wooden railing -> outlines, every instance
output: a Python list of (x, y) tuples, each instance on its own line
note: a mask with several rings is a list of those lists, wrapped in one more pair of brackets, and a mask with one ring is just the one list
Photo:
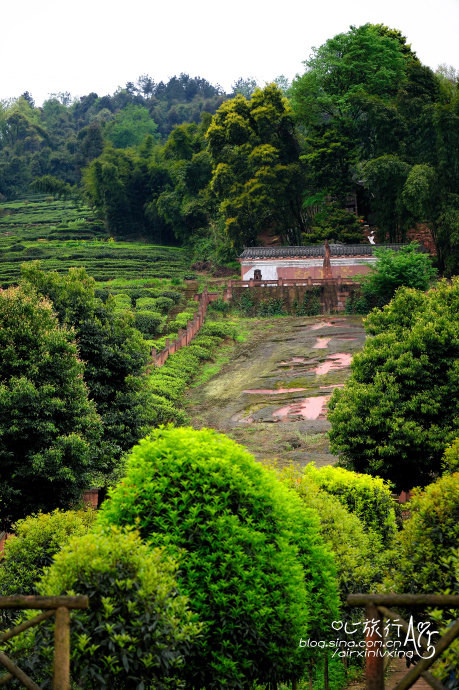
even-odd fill
[[(347, 597), (348, 606), (364, 607), (367, 620), (373, 623), (367, 627), (366, 638), (366, 651), (371, 650), (384, 642), (384, 618), (396, 621), (405, 633), (409, 633), (409, 625), (395, 612), (387, 607), (392, 605), (404, 608), (416, 607), (421, 608), (431, 607), (438, 608), (459, 608), (459, 596), (455, 595), (401, 594), (352, 594)], [(421, 676), (432, 687), (436, 690), (446, 690), (442, 684), (427, 671), (434, 662), (451, 644), (459, 635), (459, 620), (456, 620), (436, 644), (434, 650), (430, 650), (429, 658), (421, 658), (406, 674), (393, 690), (408, 690)], [(384, 690), (384, 656), (376, 654), (366, 654), (366, 665), (365, 670), (367, 690)], [(428, 651), (428, 642), (421, 634), (418, 640), (423, 651)]]
[[(45, 620), (55, 615), (54, 648), (53, 677), (53, 690), (70, 690), (70, 609), (87, 609), (90, 603), (87, 596), (21, 596), (12, 596), (0, 597), (0, 609), (42, 609), (44, 612), (0, 634), (0, 643), (3, 643)], [(4, 685), (15, 677), (22, 685), (30, 690), (41, 690), (39, 686), (4, 653), (0, 651), (0, 664), (6, 668), (8, 673), (0, 677), (0, 685)]]

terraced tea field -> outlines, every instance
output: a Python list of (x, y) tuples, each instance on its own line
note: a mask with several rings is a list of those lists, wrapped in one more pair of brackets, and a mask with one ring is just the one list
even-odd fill
[(4, 287), (18, 280), (21, 263), (39, 259), (43, 269), (65, 272), (71, 267), (82, 266), (98, 281), (106, 281), (118, 278), (138, 280), (153, 278), (180, 279), (189, 272), (186, 256), (183, 249), (138, 242), (115, 241), (107, 235), (102, 223), (96, 219), (89, 208), (70, 201), (55, 201), (42, 197), (33, 197), (29, 199), (0, 204), (0, 284)]

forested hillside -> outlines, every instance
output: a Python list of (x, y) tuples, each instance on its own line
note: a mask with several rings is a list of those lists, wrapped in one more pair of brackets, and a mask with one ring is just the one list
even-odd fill
[(95, 209), (110, 235), (119, 238), (143, 238), (155, 243), (190, 245), (196, 258), (230, 261), (242, 246), (257, 244), (272, 235), (275, 241), (296, 245), (332, 239), (344, 242), (364, 242), (363, 222), (376, 228), (378, 241), (405, 242), (407, 230), (425, 222), (434, 237), (440, 271), (449, 275), (457, 271), (459, 256), (459, 173), (458, 162), (459, 102), (457, 74), (453, 68), (434, 71), (422, 64), (399, 31), (380, 25), (366, 24), (329, 39), (305, 61), (305, 71), (289, 85), (282, 79), (258, 89), (252, 80), (239, 79), (230, 95), (203, 79), (182, 74), (159, 84), (146, 74), (108, 97), (92, 93), (73, 101), (68, 93), (54, 96), (37, 108), (29, 92), (0, 107), (0, 195), (8, 200), (34, 190), (63, 197), (80, 196)]

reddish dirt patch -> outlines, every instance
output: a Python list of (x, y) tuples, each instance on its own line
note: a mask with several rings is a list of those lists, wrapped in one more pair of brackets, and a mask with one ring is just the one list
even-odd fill
[(326, 416), (325, 408), (330, 396), (314, 396), (287, 405), (273, 412), (273, 417), (277, 417), (281, 421), (287, 421), (287, 417), (296, 417), (300, 416), (306, 419), (315, 420)]
[(248, 389), (243, 391), (243, 393), (254, 394), (260, 394), (273, 395), (286, 393), (295, 392), (306, 390), (305, 388), (280, 388), (278, 389)]
[(335, 353), (327, 356), (326, 361), (321, 364), (312, 370), (318, 375), (323, 375), (327, 373), (332, 370), (342, 369), (349, 366), (351, 362), (352, 356), (350, 353)]
[(329, 341), (330, 343), (331, 337), (319, 337), (316, 339), (316, 343), (312, 346), (312, 349), (323, 349), (327, 348)]
[(309, 330), (314, 330), (312, 331), (318, 330), (322, 328), (328, 327), (332, 327), (336, 324), (341, 322), (345, 320), (343, 319), (337, 319), (333, 321), (322, 321), (313, 325), (309, 326)]

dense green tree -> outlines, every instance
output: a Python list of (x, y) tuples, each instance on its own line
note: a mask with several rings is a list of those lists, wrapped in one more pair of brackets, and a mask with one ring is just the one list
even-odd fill
[(220, 203), (220, 211), (225, 219), (226, 230), (234, 246), (253, 245), (259, 232), (271, 229), (289, 243), (299, 244), (304, 225), (301, 213), (301, 199), (303, 172), (298, 156), (299, 150), (290, 109), (282, 92), (272, 83), (263, 89), (256, 89), (250, 101), (240, 95), (222, 105), (214, 117), (207, 133), (208, 142), (213, 165), (212, 189)]
[(103, 423), (103, 437), (98, 449), (100, 470), (106, 472), (111, 470), (123, 452), (127, 451), (149, 428), (154, 417), (154, 410), (143, 382), (143, 371), (149, 359), (149, 347), (140, 334), (133, 326), (133, 317), (126, 311), (117, 311), (113, 302), (104, 303), (95, 297), (95, 281), (87, 275), (84, 269), (71, 269), (67, 275), (42, 271), (37, 265), (29, 264), (23, 268), (23, 281), (51, 300), (60, 323), (72, 327), (77, 338), (79, 354), (84, 363), (84, 379)]
[(82, 491), (90, 482), (90, 473), (96, 469), (97, 446), (101, 433), (101, 423), (93, 402), (88, 400), (88, 389), (82, 378), (83, 364), (78, 360), (74, 333), (59, 324), (50, 303), (37, 296), (33, 291), (20, 288), (10, 288), (0, 292), (0, 513), (3, 526), (34, 511), (68, 506), (80, 497)]
[(403, 286), (424, 291), (428, 289), (437, 273), (436, 269), (432, 266), (432, 260), (428, 254), (420, 251), (419, 245), (412, 243), (394, 251), (387, 248), (377, 248), (374, 252), (377, 259), (376, 265), (371, 267), (371, 273), (364, 276), (361, 282), (361, 292), (370, 305), (382, 306), (390, 301), (394, 296), (398, 288)]
[(126, 148), (140, 144), (147, 135), (154, 136), (156, 133), (157, 125), (151, 118), (147, 108), (139, 105), (128, 104), (105, 126), (105, 135), (112, 143), (117, 148)]
[(402, 198), (403, 185), (406, 181), (410, 171), (410, 166), (396, 156), (388, 154), (368, 161), (363, 167), (362, 171), (366, 188), (372, 196), (371, 211), (371, 219), (373, 224), (377, 226), (380, 241), (384, 242), (386, 238), (392, 243), (403, 241), (408, 225), (409, 216)]
[(446, 447), (458, 434), (458, 402), (459, 352), (458, 325), (459, 303), (459, 280), (455, 278), (450, 286), (445, 280), (426, 293), (408, 288), (400, 288), (390, 303), (380, 311), (373, 311), (365, 322), (366, 331), (372, 336), (366, 341), (363, 351), (354, 356), (351, 376), (343, 390), (334, 392), (329, 405), (329, 418), (332, 425), (330, 437), (333, 450), (340, 455), (340, 461), (351, 469), (380, 476), (393, 482), (397, 490), (409, 489), (413, 486), (427, 484), (440, 473), (442, 456)]

